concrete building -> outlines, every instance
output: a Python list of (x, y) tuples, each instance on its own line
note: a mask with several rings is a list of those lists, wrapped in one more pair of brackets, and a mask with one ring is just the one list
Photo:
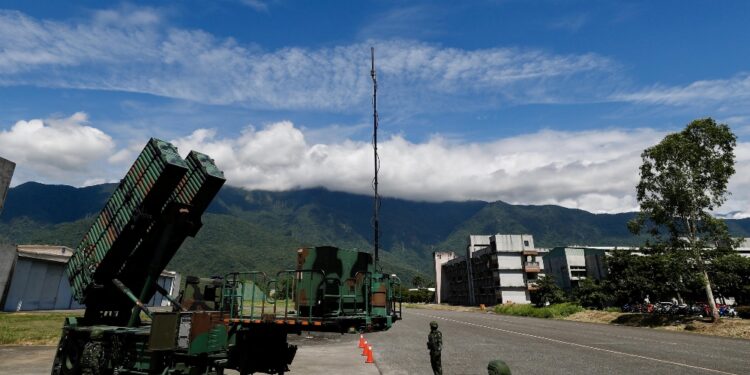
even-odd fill
[[(0, 306), (3, 311), (58, 310), (84, 308), (72, 298), (69, 282), (64, 271), (65, 265), (74, 251), (66, 246), (30, 245), (8, 246), (0, 245)], [(159, 279), (159, 284), (171, 293), (175, 297), (179, 289), (180, 279), (176, 272), (163, 271)], [(158, 294), (147, 305), (151, 306), (169, 306), (169, 301)]]
[(543, 253), (534, 247), (532, 235), (497, 235), (471, 235), (466, 250), (466, 256), (459, 257), (452, 253), (440, 253), (440, 260), (435, 253), (436, 276), (440, 275), (437, 301), (460, 305), (475, 305), (479, 304), (492, 305), (505, 302), (530, 303), (529, 291), (535, 288), (534, 282), (543, 268), (540, 258)]
[(606, 277), (607, 271), (604, 265), (604, 257), (608, 250), (600, 248), (572, 247), (554, 247), (543, 259), (546, 274), (553, 277), (558, 285), (565, 290), (570, 290), (578, 285), (579, 281), (586, 278), (591, 278), (599, 280)]
[(434, 252), (433, 255), (435, 278), (435, 303), (439, 304), (443, 302), (442, 296), (446, 296), (450, 293), (449, 290), (451, 284), (448, 282), (447, 277), (442, 271), (444, 264), (457, 257), (455, 253), (446, 251), (447, 252)]
[(750, 257), (750, 238), (744, 238), (743, 241), (737, 249), (736, 249), (741, 256), (746, 257)]
[[(576, 287), (580, 280), (587, 278), (598, 280), (602, 280), (606, 278), (608, 273), (605, 263), (605, 257), (615, 251), (627, 251), (634, 253), (641, 254), (639, 248), (633, 247), (593, 246), (575, 246), (557, 247), (550, 250), (548, 254), (543, 257), (545, 273), (548, 275), (553, 276), (558, 286), (566, 290), (570, 290)], [(750, 257), (750, 238), (745, 238), (736, 250), (740, 256)]]
[(15, 167), (15, 163), (0, 157), (0, 215), (3, 209), (5, 200)]

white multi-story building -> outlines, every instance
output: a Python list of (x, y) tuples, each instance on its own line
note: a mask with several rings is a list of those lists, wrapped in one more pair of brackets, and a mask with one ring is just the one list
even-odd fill
[(543, 269), (540, 251), (534, 247), (533, 237), (527, 234), (511, 235), (495, 234), (497, 235), (470, 235), (465, 257), (458, 257), (451, 253), (435, 253), (436, 276), (440, 275), (440, 286), (435, 300), (455, 304), (477, 305), (478, 304), (493, 305), (506, 302), (521, 303), (530, 303), (529, 291), (534, 289), (537, 276)]
[(448, 296), (450, 292), (449, 290), (451, 285), (448, 281), (447, 276), (442, 272), (444, 264), (457, 257), (457, 255), (453, 252), (434, 252), (433, 254), (435, 277), (435, 303), (439, 304), (443, 302), (442, 296)]

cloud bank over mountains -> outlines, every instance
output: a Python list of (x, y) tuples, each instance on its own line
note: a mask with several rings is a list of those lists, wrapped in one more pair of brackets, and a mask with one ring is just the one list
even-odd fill
[[(658, 142), (666, 134), (650, 129), (623, 130), (608, 129), (591, 131), (562, 131), (548, 130), (481, 143), (451, 141), (438, 137), (419, 143), (413, 143), (398, 135), (383, 140), (379, 145), (381, 161), (381, 192), (387, 196), (416, 200), (438, 201), (475, 199), (523, 204), (553, 204), (595, 212), (623, 212), (638, 209), (634, 196), (641, 150)], [(370, 143), (346, 139), (325, 143), (311, 143), (303, 130), (287, 120), (255, 128), (250, 126), (234, 136), (222, 137), (213, 129), (198, 129), (172, 141), (184, 155), (192, 149), (210, 154), (225, 173), (230, 185), (253, 189), (282, 190), (323, 186), (331, 190), (370, 194), (372, 174), (372, 149)], [(14, 185), (29, 180), (80, 185), (119, 180), (146, 141), (132, 143), (131, 147), (117, 148), (109, 135), (91, 125), (84, 113), (77, 113), (68, 118), (19, 121), (8, 130), (0, 133), (0, 145), (19, 166)], [(737, 172), (730, 184), (731, 197), (720, 212), (730, 212), (736, 218), (750, 216), (747, 208), (750, 201), (750, 143), (739, 143), (737, 150)]]

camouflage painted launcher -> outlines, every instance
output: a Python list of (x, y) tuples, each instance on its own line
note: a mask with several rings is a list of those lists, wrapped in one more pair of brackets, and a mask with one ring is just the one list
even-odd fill
[[(184, 161), (172, 144), (156, 139), (151, 139), (120, 183), (80, 243), (67, 265), (66, 272), (70, 281), (74, 297), (81, 303), (86, 303), (90, 292), (111, 283), (111, 279), (123, 275), (122, 280), (126, 285), (148, 265), (148, 254), (159, 229), (156, 223), (171, 202), (190, 205), (193, 212), (199, 218), (224, 182), (223, 174), (206, 155), (192, 151)], [(160, 267), (165, 266), (175, 251), (172, 251)], [(181, 243), (186, 235), (182, 235), (177, 242)], [(136, 291), (140, 288), (127, 285)]]

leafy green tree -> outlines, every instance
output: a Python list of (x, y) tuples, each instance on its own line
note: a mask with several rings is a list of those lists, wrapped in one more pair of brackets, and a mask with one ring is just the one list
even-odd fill
[(543, 306), (547, 301), (551, 304), (566, 302), (567, 299), (563, 291), (556, 283), (554, 278), (550, 275), (538, 277), (536, 283), (537, 289), (531, 293), (531, 301), (538, 306)]
[(412, 278), (412, 285), (416, 288), (424, 288), (427, 283), (427, 282), (421, 275), (417, 275)]
[(728, 194), (727, 187), (729, 179), (734, 173), (736, 137), (726, 124), (718, 124), (710, 118), (692, 121), (682, 132), (667, 135), (660, 143), (645, 150), (641, 155), (643, 163), (640, 168), (640, 181), (636, 188), (638, 200), (641, 210), (637, 218), (629, 223), (629, 228), (634, 234), (647, 233), (651, 238), (645, 245), (655, 252), (675, 256), (675, 260), (682, 260), (685, 252), (689, 255), (690, 265), (702, 279), (707, 300), (711, 307), (714, 320), (719, 318), (709, 277), (705, 263), (731, 250), (734, 245), (725, 222), (710, 215), (712, 210), (724, 203)]
[(612, 297), (615, 304), (620, 305), (627, 303), (642, 302), (647, 295), (653, 301), (667, 301), (676, 296), (681, 301), (685, 295), (692, 295), (695, 289), (696, 279), (691, 259), (686, 252), (668, 255), (661, 253), (656, 253), (645, 256), (624, 251), (616, 251), (604, 259), (609, 272), (603, 286)]
[(605, 258), (606, 265), (608, 272), (605, 284), (610, 293), (618, 305), (622, 305), (629, 303), (639, 302), (643, 300), (646, 294), (652, 293), (653, 289), (653, 279), (650, 275), (649, 271), (648, 257), (634, 255), (628, 252), (622, 251), (615, 251), (610, 255)]
[(573, 291), (573, 299), (578, 302), (582, 306), (602, 309), (610, 304), (612, 301), (611, 295), (606, 291), (602, 285), (593, 279), (585, 278), (587, 279), (580, 280), (577, 287)]
[(709, 266), (709, 274), (717, 290), (724, 296), (734, 296), (738, 304), (746, 304), (750, 303), (750, 258), (743, 257), (737, 254), (731, 254), (714, 259)]

